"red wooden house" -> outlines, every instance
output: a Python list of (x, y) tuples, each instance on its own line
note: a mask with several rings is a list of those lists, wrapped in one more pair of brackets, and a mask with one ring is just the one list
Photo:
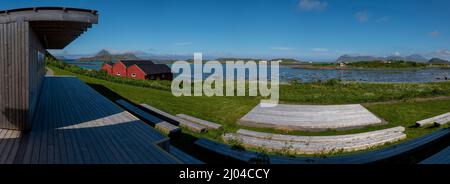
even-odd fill
[(113, 73), (113, 64), (111, 63), (104, 63), (102, 66), (102, 70), (105, 70), (108, 74), (112, 75)]
[(112, 74), (118, 76), (123, 77), (127, 77), (127, 68), (135, 64), (144, 64), (142, 65), (149, 64), (154, 64), (152, 61), (148, 60), (119, 60), (119, 61), (115, 63), (112, 67)]
[(170, 69), (167, 65), (163, 64), (155, 64), (149, 60), (120, 60), (112, 65), (107, 63), (102, 66), (102, 69), (105, 70), (112, 75), (123, 77), (133, 78), (138, 79), (163, 80), (172, 80), (173, 76)]
[(171, 80), (173, 79), (173, 75), (171, 72), (171, 70), (167, 65), (163, 64), (136, 64), (129, 67), (128, 66), (127, 73), (127, 77), (130, 78), (140, 79), (159, 80)]

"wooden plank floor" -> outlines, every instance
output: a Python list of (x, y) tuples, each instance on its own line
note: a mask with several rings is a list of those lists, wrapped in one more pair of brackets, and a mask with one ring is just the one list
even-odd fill
[(46, 77), (43, 86), (42, 93), (33, 122), (32, 129), (24, 137), (15, 156), (14, 163), (35, 164), (111, 164), (115, 163), (162, 164), (180, 163), (180, 161), (157, 145), (169, 139), (119, 107), (95, 91), (80, 80), (73, 77)]
[(450, 164), (450, 146), (448, 147), (434, 155), (428, 158), (421, 162), (421, 164)]
[(12, 130), (0, 129), (0, 163), (7, 164), (12, 164), (17, 153), (20, 143), (22, 136), (21, 132), (19, 131)]

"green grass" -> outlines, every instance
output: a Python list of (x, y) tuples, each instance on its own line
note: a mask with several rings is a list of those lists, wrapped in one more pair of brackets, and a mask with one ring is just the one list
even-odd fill
[[(361, 103), (379, 117), (389, 122), (390, 124), (343, 131), (307, 132), (298, 131), (288, 132), (270, 129), (246, 127), (239, 125), (235, 122), (259, 103), (260, 97), (175, 97), (168, 91), (116, 83), (72, 73), (55, 67), (51, 67), (57, 75), (67, 75), (76, 76), (111, 100), (115, 100), (122, 97), (137, 103), (146, 103), (167, 112), (174, 114), (182, 113), (192, 115), (207, 120), (222, 124), (224, 128), (222, 131), (210, 131), (204, 134), (198, 134), (183, 130), (185, 132), (196, 137), (204, 137), (218, 141), (222, 141), (219, 137), (225, 132), (235, 132), (238, 128), (274, 133), (279, 133), (295, 135), (339, 135), (364, 132), (399, 126), (405, 127), (408, 139), (416, 138), (432, 132), (438, 129), (431, 127), (417, 128), (411, 127), (416, 121), (447, 112), (450, 112), (450, 99), (439, 99), (414, 101), (419, 97), (450, 96), (450, 82), (432, 83), (393, 84), (359, 83), (344, 83), (340, 82), (282, 85), (280, 90), (281, 100), (285, 103), (316, 104), (336, 104)], [(366, 103), (367, 102), (386, 102), (384, 103)]]
[[(432, 132), (439, 128), (430, 126), (417, 128), (411, 126), (417, 121), (425, 119), (434, 116), (450, 112), (450, 99), (433, 99), (435, 100), (418, 101), (412, 100), (407, 102), (389, 103), (383, 104), (365, 105), (370, 111), (379, 116), (383, 118), (389, 122), (388, 126), (404, 126), (406, 129), (405, 133), (407, 134), (409, 139), (419, 137)], [(440, 128), (448, 127), (447, 125)]]
[(316, 82), (314, 83), (301, 83), (289, 85), (282, 85), (280, 88), (280, 101), (287, 103), (318, 104), (342, 104), (357, 103), (380, 102), (386, 101), (411, 99), (419, 97), (450, 96), (450, 82), (428, 83), (369, 83), (347, 82), (333, 82), (335, 83), (325, 82), (322, 83)]

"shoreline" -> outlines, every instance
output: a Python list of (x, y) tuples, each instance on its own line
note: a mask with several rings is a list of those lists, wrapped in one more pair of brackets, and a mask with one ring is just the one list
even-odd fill
[(351, 67), (347, 67), (329, 66), (315, 66), (309, 65), (305, 66), (299, 65), (285, 65), (283, 66), (287, 66), (292, 69), (300, 69), (319, 70), (412, 70), (431, 69), (450, 69), (450, 66), (434, 66), (420, 67), (416, 67), (398, 68), (387, 68), (389, 67), (383, 68), (384, 67), (371, 68)]

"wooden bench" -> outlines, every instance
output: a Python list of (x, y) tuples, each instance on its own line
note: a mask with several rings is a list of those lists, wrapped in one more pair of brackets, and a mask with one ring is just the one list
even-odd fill
[(301, 136), (287, 135), (277, 134), (258, 132), (242, 129), (238, 130), (237, 133), (238, 134), (257, 138), (284, 141), (301, 142), (346, 142), (360, 139), (364, 139), (378, 136), (395, 132), (404, 132), (405, 128), (400, 126), (398, 127), (374, 131), (355, 134), (342, 135), (334, 136)]
[(155, 127), (155, 129), (156, 129), (167, 135), (173, 135), (181, 133), (181, 129), (180, 128), (160, 119), (146, 112), (127, 102), (123, 100), (117, 100), (116, 103), (117, 103), (124, 108), (141, 119)]
[(164, 121), (165, 122), (158, 123), (155, 125), (155, 129), (162, 132), (163, 133), (170, 136), (174, 135), (178, 135), (180, 134), (182, 130), (178, 127), (169, 123)]
[(448, 122), (449, 121), (445, 122), (442, 122), (444, 121), (440, 119), (447, 119), (447, 121), (450, 116), (450, 113), (446, 113), (441, 115), (440, 115), (426, 119), (419, 121), (416, 122), (416, 126), (418, 126), (418, 127), (427, 125), (436, 124), (438, 122), (440, 123), (438, 124), (444, 123), (444, 124)]
[(194, 132), (198, 133), (202, 133), (207, 131), (207, 128), (204, 126), (188, 121), (172, 115), (166, 112), (160, 110), (147, 104), (141, 104), (142, 107), (151, 112), (156, 116), (165, 120), (171, 123), (188, 129)]
[(207, 127), (207, 129), (209, 129), (218, 130), (222, 128), (222, 125), (208, 121), (204, 120), (194, 117), (184, 114), (177, 114), (177, 117), (193, 122), (201, 125)]
[(444, 125), (448, 123), (450, 123), (450, 113), (449, 115), (443, 118), (439, 119), (435, 122), (435, 125), (440, 126)]

